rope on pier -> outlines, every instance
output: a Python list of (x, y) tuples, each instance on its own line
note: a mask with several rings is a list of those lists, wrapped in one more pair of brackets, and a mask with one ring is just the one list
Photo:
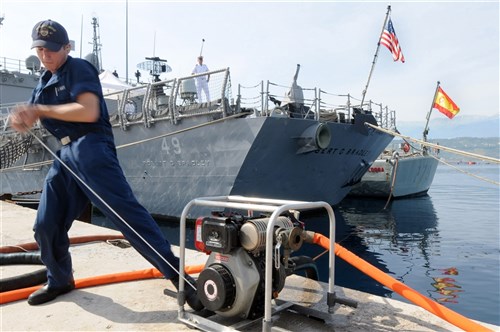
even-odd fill
[(376, 130), (395, 136), (411, 141), (421, 144), (421, 145), (430, 147), (461, 155), (474, 158), (480, 159), (482, 160), (500, 164), (500, 159), (492, 158), (494, 157), (485, 156), (468, 152), (455, 149), (435, 144), (403, 135), (393, 131), (379, 127), (369, 123), (365, 122), (364, 124)]

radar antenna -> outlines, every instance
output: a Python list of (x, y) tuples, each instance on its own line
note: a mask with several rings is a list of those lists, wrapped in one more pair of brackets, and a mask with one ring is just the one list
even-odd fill
[(167, 60), (162, 59), (158, 57), (147, 57), (144, 59), (149, 60), (137, 64), (137, 68), (143, 70), (147, 70), (153, 78), (153, 81), (156, 82), (160, 81), (159, 77), (161, 73), (167, 73), (172, 71), (172, 68), (168, 65), (167, 64)]

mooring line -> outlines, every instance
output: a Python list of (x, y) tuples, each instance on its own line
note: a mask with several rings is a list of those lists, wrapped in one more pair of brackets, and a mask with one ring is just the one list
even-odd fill
[(395, 136), (418, 143), (422, 145), (450, 152), (461, 155), (475, 158), (496, 163), (500, 163), (500, 159), (497, 159), (492, 157), (471, 153), (435, 144), (403, 135), (393, 131), (365, 122), (364, 124), (371, 127), (376, 130)]
[(429, 155), (432, 157), (439, 161), (439, 162), (444, 164), (466, 175), (477, 178), (478, 179), (492, 184), (499, 185), (500, 187), (500, 182), (499, 182), (486, 178), (476, 175), (470, 172), (465, 171), (441, 159), (436, 157), (437, 156)]
[(388, 199), (383, 209), (385, 210), (388, 206), (391, 201), (392, 196), (393, 196), (397, 171), (399, 163), (399, 157), (395, 158), (395, 164), (393, 168), (392, 180), (391, 183), (390, 192), (388, 198)]

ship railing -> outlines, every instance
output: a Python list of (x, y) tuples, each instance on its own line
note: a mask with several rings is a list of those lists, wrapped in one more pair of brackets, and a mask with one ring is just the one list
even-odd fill
[(330, 93), (319, 88), (303, 88), (297, 85), (287, 86), (268, 81), (265, 83), (262, 81), (252, 86), (238, 85), (237, 108), (253, 109), (254, 116), (280, 116), (299, 117), (321, 121), (348, 123), (352, 122), (354, 117), (358, 113), (370, 113), (376, 118), (377, 122), (381, 127), (388, 128), (395, 128), (396, 118), (395, 111), (391, 110), (386, 106), (376, 103), (371, 100), (361, 105), (361, 99), (356, 98), (349, 94), (338, 94)]
[[(223, 117), (227, 116), (230, 109), (230, 103), (232, 100), (232, 91), (229, 68), (226, 68), (183, 77), (177, 79), (173, 97), (171, 101), (171, 107), (173, 111), (173, 122), (175, 123), (180, 119), (210, 114), (219, 114)], [(211, 100), (207, 100), (206, 96), (202, 90), (201, 96), (198, 96), (197, 83), (196, 79), (203, 76), (209, 77), (208, 88)]]
[[(319, 120), (318, 114), (316, 110), (317, 108), (318, 90), (315, 88), (303, 88), (296, 85), (286, 86), (267, 81), (265, 98), (264, 103), (264, 114), (271, 116), (279, 115), (280, 116), (284, 114), (290, 116), (290, 117), (314, 119)], [(269, 101), (272, 101), (276, 107), (269, 109)]]
[(376, 103), (371, 100), (368, 100), (367, 107), (371, 113), (372, 113), (380, 127), (393, 130), (396, 128), (396, 114), (394, 110), (390, 110), (388, 106), (381, 103)]
[[(10, 126), (10, 119), (9, 115), (11, 114), (12, 110), (15, 106), (20, 103), (6, 103), (4, 104), (0, 104), (0, 133), (1, 131), (0, 138), (3, 139), (9, 139), (10, 135), (15, 135), (19, 134)], [(37, 120), (31, 129), (34, 131), (36, 131), (43, 128), (39, 120), (38, 122)]]
[(377, 122), (380, 127), (392, 130), (396, 129), (396, 114), (395, 110), (391, 110), (386, 104), (385, 106), (381, 103), (377, 103), (371, 100), (364, 102), (362, 106), (360, 103), (355, 103), (361, 99), (353, 98), (354, 104), (352, 107), (354, 111), (358, 112), (360, 111), (369, 113), (373, 115)]
[(107, 93), (104, 96), (112, 125), (118, 125), (124, 129), (128, 126), (135, 123), (144, 123), (146, 116), (143, 116), (144, 110), (142, 106), (142, 101), (146, 92), (147, 86), (143, 85)]
[[(311, 119), (318, 119), (317, 109), (318, 91), (316, 88), (302, 88), (295, 86), (294, 93), (287, 94), (286, 91), (290, 91), (291, 87), (282, 85), (268, 81), (266, 83), (262, 82), (252, 86), (238, 85), (238, 91), (236, 109), (248, 109), (253, 110), (255, 116), (272, 116), (279, 117), (283, 116), (290, 117), (301, 117)], [(273, 104), (270, 108), (270, 102)]]
[(3, 134), (6, 133), (9, 128), (9, 113), (8, 113), (10, 108), (9, 107), (1, 106), (0, 109), (0, 129), (2, 133), (2, 137), (3, 139)]
[(254, 109), (254, 116), (281, 116), (298, 117), (310, 119), (314, 119), (318, 121), (347, 122), (351, 120), (352, 108), (349, 101), (352, 97), (348, 94), (341, 95), (329, 93), (319, 88), (302, 88), (296, 85), (292, 86), (288, 86), (282, 85), (268, 81), (265, 83), (262, 81), (254, 86), (248, 86), (238, 85), (237, 107), (241, 108)]
[(32, 162), (30, 158), (35, 154), (44, 149), (38, 141), (33, 139), (34, 135), (35, 135), (41, 139), (49, 135), (38, 120), (30, 129), (30, 133), (20, 133), (14, 130), (10, 125), (10, 114), (16, 103), (11, 103), (9, 104), (0, 104), (0, 169), (5, 169), (10, 167), (16, 163), (21, 157), (25, 158), (19, 164), (23, 170), (38, 170), (40, 166), (29, 166)]
[(24, 74), (33, 74), (31, 75), (39, 74), (43, 71), (41, 67), (37, 57), (35, 61), (30, 61), (29, 58), (26, 60), (22, 60), (3, 57), (0, 57), (0, 71), (3, 72), (14, 72), (12, 73), (18, 72)]
[(330, 122), (347, 123), (351, 121), (353, 112), (351, 101), (353, 99), (352, 95), (348, 94), (336, 94), (319, 89), (318, 101), (319, 107), (319, 112), (320, 120)]
[[(240, 110), (241, 108), (253, 110), (255, 116), (261, 116), (262, 111), (265, 107), (264, 102), (265, 98), (264, 97), (265, 93), (264, 88), (264, 80), (252, 86), (246, 86), (238, 83), (237, 94), (236, 109)], [(242, 93), (243, 90), (249, 94), (254, 93), (250, 96), (244, 95)]]
[(5, 104), (0, 104), (0, 116), (2, 120), (5, 120), (8, 116), (10, 114), (11, 110), (17, 103), (3, 103)]
[[(229, 68), (206, 72), (202, 74), (192, 75), (174, 79), (155, 82), (105, 95), (106, 102), (110, 113), (110, 118), (113, 125), (119, 126), (125, 131), (129, 125), (140, 124), (149, 127), (155, 122), (168, 120), (175, 123), (184, 118), (215, 114), (225, 117), (230, 109), (229, 101), (232, 101)], [(205, 102), (201, 102), (197, 92), (195, 78), (203, 75), (210, 75), (209, 86), (210, 100), (206, 101), (206, 95), (202, 94)]]

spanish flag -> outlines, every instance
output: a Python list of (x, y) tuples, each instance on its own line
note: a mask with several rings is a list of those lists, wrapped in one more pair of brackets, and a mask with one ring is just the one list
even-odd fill
[(438, 91), (437, 91), (435, 100), (433, 105), (434, 106), (432, 107), (437, 109), (446, 116), (451, 119), (460, 111), (460, 109), (451, 99), (441, 88), (442, 87), (438, 87)]

